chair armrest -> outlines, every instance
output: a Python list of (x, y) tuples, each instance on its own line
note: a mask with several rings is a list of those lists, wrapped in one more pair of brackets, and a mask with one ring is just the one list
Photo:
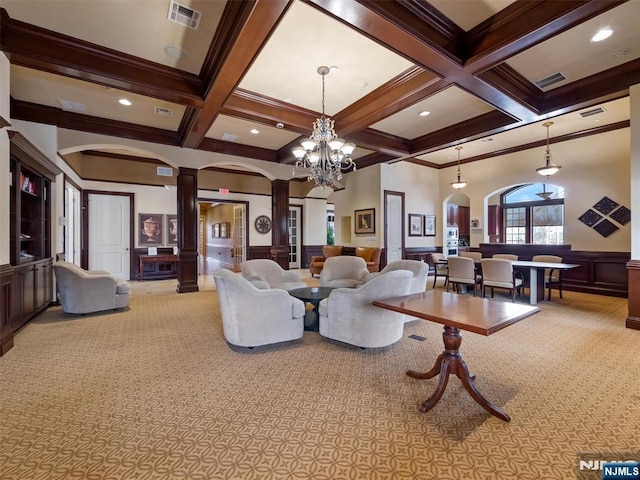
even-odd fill
[(312, 256), (311, 258), (311, 262), (323, 262), (327, 259), (323, 256)]

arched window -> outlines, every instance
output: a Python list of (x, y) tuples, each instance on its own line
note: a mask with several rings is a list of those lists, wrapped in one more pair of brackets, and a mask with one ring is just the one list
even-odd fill
[(519, 186), (509, 190), (501, 195), (501, 206), (503, 218), (503, 238), (505, 243), (563, 244), (564, 206), (564, 188), (555, 185), (540, 183)]

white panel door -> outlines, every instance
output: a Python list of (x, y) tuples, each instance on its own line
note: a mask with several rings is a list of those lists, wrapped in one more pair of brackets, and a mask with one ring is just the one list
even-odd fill
[(289, 206), (289, 213), (288, 223), (289, 235), (289, 247), (290, 251), (289, 256), (289, 269), (299, 269), (301, 265), (300, 259), (301, 245), (301, 207), (297, 206)]
[(89, 217), (88, 221), (89, 233), (89, 270), (105, 270), (122, 279), (129, 280), (130, 274), (130, 200), (128, 196), (94, 194), (89, 194)]
[(387, 194), (385, 207), (386, 211), (387, 226), (386, 233), (387, 264), (394, 261), (402, 259), (402, 248), (403, 228), (402, 221), (403, 199), (401, 195)]

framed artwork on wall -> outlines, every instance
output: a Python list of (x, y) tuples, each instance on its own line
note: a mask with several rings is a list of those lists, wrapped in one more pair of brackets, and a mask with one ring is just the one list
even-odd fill
[(354, 230), (355, 234), (371, 234), (375, 233), (375, 208), (369, 208), (371, 209), (354, 210), (355, 224), (355, 228)]
[(409, 236), (423, 236), (423, 216), (420, 214), (408, 214)]
[(428, 215), (424, 215), (424, 236), (435, 236), (436, 234), (436, 215), (426, 214)]
[(166, 222), (165, 229), (168, 236), (167, 241), (167, 245), (177, 245), (178, 241), (178, 220), (176, 214), (167, 214), (166, 217)]
[(139, 213), (139, 223), (140, 245), (163, 245), (163, 237), (164, 215), (162, 214)]

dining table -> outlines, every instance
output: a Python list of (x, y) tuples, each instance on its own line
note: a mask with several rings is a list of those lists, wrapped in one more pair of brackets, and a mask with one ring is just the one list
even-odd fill
[[(408, 376), (418, 379), (431, 379), (439, 374), (439, 381), (433, 394), (421, 404), (419, 410), (424, 413), (432, 409), (440, 400), (446, 388), (450, 374), (455, 374), (460, 380), (463, 386), (474, 400), (491, 414), (507, 422), (511, 421), (508, 413), (485, 398), (479, 391), (475, 381), (477, 376), (471, 374), (460, 352), (460, 347), (462, 340), (461, 330), (488, 336), (540, 311), (538, 307), (475, 297), (437, 290), (429, 290), (422, 293), (378, 300), (371, 303), (375, 306), (444, 325), (443, 340), (445, 349), (437, 358), (431, 369), (425, 372), (411, 370), (405, 371)], [(497, 354), (492, 361), (499, 362), (501, 357)]]
[[(544, 301), (544, 291), (545, 287), (544, 282), (544, 270), (549, 269), (555, 269), (564, 271), (574, 269), (581, 266), (578, 264), (560, 263), (548, 262), (538, 262), (519, 260), (511, 260), (512, 267), (528, 270), (529, 274), (529, 305), (535, 305), (540, 301)], [(474, 260), (477, 269), (481, 268), (481, 260)], [(436, 265), (447, 264), (446, 260), (443, 262), (436, 262)], [(542, 270), (542, 275), (538, 275), (538, 270)]]

